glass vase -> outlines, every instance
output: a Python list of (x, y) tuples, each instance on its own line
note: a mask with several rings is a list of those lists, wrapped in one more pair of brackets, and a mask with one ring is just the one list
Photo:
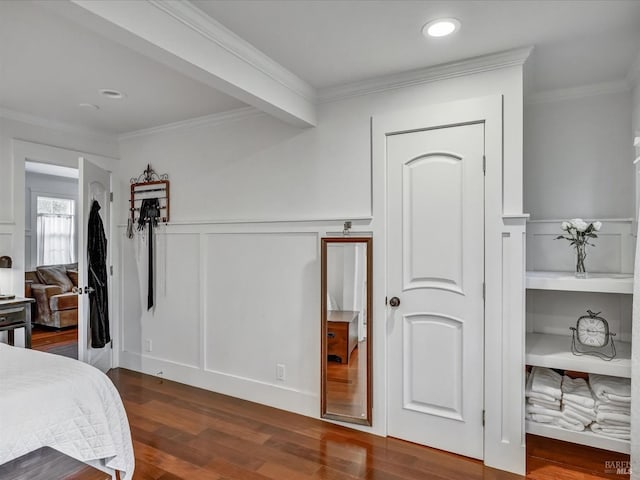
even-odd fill
[(577, 256), (576, 261), (576, 265), (575, 278), (587, 278), (587, 274), (585, 266), (586, 252), (586, 244), (582, 243), (577, 243), (575, 247)]

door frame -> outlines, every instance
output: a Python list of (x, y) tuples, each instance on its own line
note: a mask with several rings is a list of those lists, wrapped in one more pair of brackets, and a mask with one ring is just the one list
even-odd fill
[[(14, 262), (12, 273), (13, 291), (19, 295), (24, 296), (25, 252), (26, 213), (25, 196), (25, 162), (29, 161), (73, 168), (79, 168), (79, 158), (84, 157), (112, 173), (119, 159), (69, 149), (16, 139), (12, 139), (13, 169), (13, 207), (14, 225), (13, 258)], [(110, 290), (109, 305), (112, 318), (111, 326), (113, 342), (112, 367), (119, 364), (118, 352), (119, 338), (119, 310), (113, 307), (118, 304), (114, 301), (114, 276), (110, 276)], [(110, 257), (113, 263), (113, 255), (118, 253), (114, 242), (116, 230), (113, 224), (113, 210), (111, 216), (108, 247)], [(79, 358), (85, 350), (79, 343), (78, 348)], [(82, 340), (79, 333), (83, 330), (79, 323), (78, 328), (78, 341)], [(88, 325), (84, 325), (84, 331), (88, 330)], [(86, 362), (86, 358), (79, 359)]]
[[(379, 319), (378, 325), (383, 324), (384, 331), (378, 331), (377, 339), (384, 338), (384, 345), (374, 347), (376, 353), (384, 351), (384, 358), (376, 357), (378, 367), (384, 369), (376, 377), (376, 386), (385, 388), (376, 398), (383, 397), (384, 415), (385, 432), (387, 423), (387, 336), (386, 323), (382, 319), (388, 320), (388, 308), (383, 304), (387, 293), (387, 176), (386, 139), (387, 135), (438, 127), (482, 122), (485, 126), (485, 153), (486, 159), (484, 221), (485, 251), (485, 273), (484, 398), (485, 407), (484, 456), (485, 464), (513, 471), (524, 471), (525, 460), (524, 439), (524, 299), (524, 228), (521, 216), (506, 215), (504, 211), (503, 104), (502, 94), (444, 103), (435, 108), (428, 106), (382, 114), (372, 119), (372, 149), (374, 233), (378, 247), (373, 253), (377, 281), (374, 286), (374, 316)], [(523, 181), (514, 177), (508, 181)], [(515, 278), (521, 282), (511, 282)]]

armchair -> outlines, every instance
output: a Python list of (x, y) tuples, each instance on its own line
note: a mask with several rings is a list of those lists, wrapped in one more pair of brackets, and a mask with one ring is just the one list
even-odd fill
[(41, 325), (59, 328), (77, 325), (77, 309), (78, 301), (77, 294), (70, 292), (77, 283), (77, 263), (67, 265), (42, 266), (33, 272), (26, 272), (26, 294), (36, 300), (35, 311), (32, 322)]

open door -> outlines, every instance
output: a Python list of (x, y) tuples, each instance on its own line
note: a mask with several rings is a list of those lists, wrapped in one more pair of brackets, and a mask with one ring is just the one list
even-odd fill
[[(103, 261), (107, 274), (104, 284), (107, 295), (105, 305), (107, 314), (110, 321), (111, 291), (111, 278), (109, 271), (111, 246), (110, 237), (110, 208), (111, 174), (81, 156), (79, 162), (79, 194), (78, 217), (81, 223), (78, 241), (78, 285), (80, 292), (78, 303), (78, 359), (92, 365), (105, 372), (112, 367), (112, 346), (110, 341), (102, 348), (92, 348), (92, 330), (90, 318), (92, 295), (97, 294), (92, 287), (96, 281), (96, 271), (90, 271), (88, 259), (89, 237), (89, 222), (92, 206), (95, 200), (100, 206), (98, 213), (102, 222), (106, 243), (106, 256)], [(110, 337), (110, 322), (105, 325)]]

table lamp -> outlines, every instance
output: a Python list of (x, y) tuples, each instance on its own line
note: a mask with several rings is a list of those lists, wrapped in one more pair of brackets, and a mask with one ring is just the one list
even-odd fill
[[(7, 256), (0, 256), (0, 269), (11, 269), (12, 267), (12, 261), (11, 257)], [(0, 289), (0, 300), (7, 300), (15, 298), (15, 295), (3, 294), (2, 294)]]

